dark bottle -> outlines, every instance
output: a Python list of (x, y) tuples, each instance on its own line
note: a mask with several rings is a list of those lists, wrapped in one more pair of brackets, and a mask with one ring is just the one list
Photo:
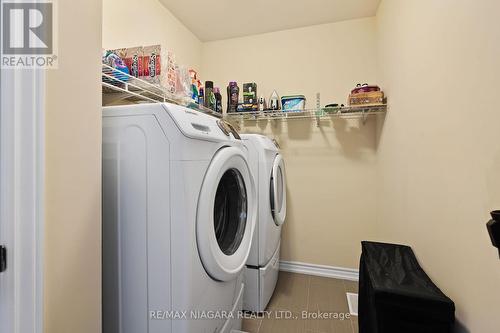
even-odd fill
[(238, 103), (239, 99), (239, 88), (236, 82), (232, 80), (227, 88), (228, 99), (227, 112), (237, 112)]
[(211, 105), (211, 95), (213, 94), (213, 90), (214, 84), (212, 81), (206, 81), (205, 84), (205, 93), (204, 106), (211, 109), (214, 109), (215, 105)]
[(214, 89), (215, 95), (215, 111), (219, 113), (222, 113), (222, 96), (220, 92), (220, 88), (219, 87), (215, 87)]

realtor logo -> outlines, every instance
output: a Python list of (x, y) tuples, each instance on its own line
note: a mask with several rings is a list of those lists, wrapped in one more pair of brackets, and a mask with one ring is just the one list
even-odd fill
[(57, 58), (55, 54), (54, 13), (54, 6), (53, 2), (49, 0), (15, 1), (7, 1), (2, 1), (2, 41), (1, 68), (55, 68)]

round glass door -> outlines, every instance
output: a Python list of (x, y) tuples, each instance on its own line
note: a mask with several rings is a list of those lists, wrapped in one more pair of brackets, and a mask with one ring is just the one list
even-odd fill
[(249, 255), (257, 213), (255, 183), (250, 173), (246, 158), (240, 149), (233, 147), (227, 147), (221, 149), (214, 157), (207, 171), (200, 193), (197, 214), (196, 231), (198, 250), (201, 260), (206, 271), (214, 280), (227, 281), (234, 279), (244, 267)]
[(216, 192), (214, 208), (214, 226), (216, 238), (221, 251), (226, 255), (230, 255), (234, 254), (240, 245), (244, 235), (245, 228), (247, 221), (247, 213), (248, 203), (246, 189), (243, 178), (237, 169), (230, 169), (225, 172), (220, 181)]
[(281, 155), (277, 155), (275, 159), (272, 171), (271, 178), (270, 198), (271, 202), (271, 208), (275, 224), (279, 226), (283, 224), (285, 220), (286, 216), (286, 182), (284, 161)]

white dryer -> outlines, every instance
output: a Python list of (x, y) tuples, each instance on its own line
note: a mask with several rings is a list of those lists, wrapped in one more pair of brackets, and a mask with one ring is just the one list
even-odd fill
[(258, 312), (264, 311), (274, 291), (278, 277), (279, 267), (281, 231), (286, 215), (286, 182), (284, 161), (277, 143), (266, 136), (253, 134), (241, 135), (244, 144), (248, 151), (248, 156), (251, 170), (255, 177), (257, 183), (258, 201), (258, 215), (256, 228), (251, 250), (245, 271), (245, 288), (243, 302), (243, 310)]
[(242, 143), (237, 133), (222, 120), (172, 104), (144, 104), (104, 108), (103, 113), (103, 333), (168, 333), (228, 332), (240, 328), (241, 322), (237, 312), (241, 309), (244, 286), (242, 273), (250, 251), (256, 219), (256, 186), (250, 171)]

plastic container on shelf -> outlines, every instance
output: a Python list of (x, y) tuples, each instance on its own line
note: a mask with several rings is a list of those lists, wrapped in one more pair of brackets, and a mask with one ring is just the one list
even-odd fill
[(304, 110), (305, 108), (306, 99), (304, 95), (295, 95), (291, 96), (284, 96), (281, 98), (282, 110), (284, 112), (298, 112)]

